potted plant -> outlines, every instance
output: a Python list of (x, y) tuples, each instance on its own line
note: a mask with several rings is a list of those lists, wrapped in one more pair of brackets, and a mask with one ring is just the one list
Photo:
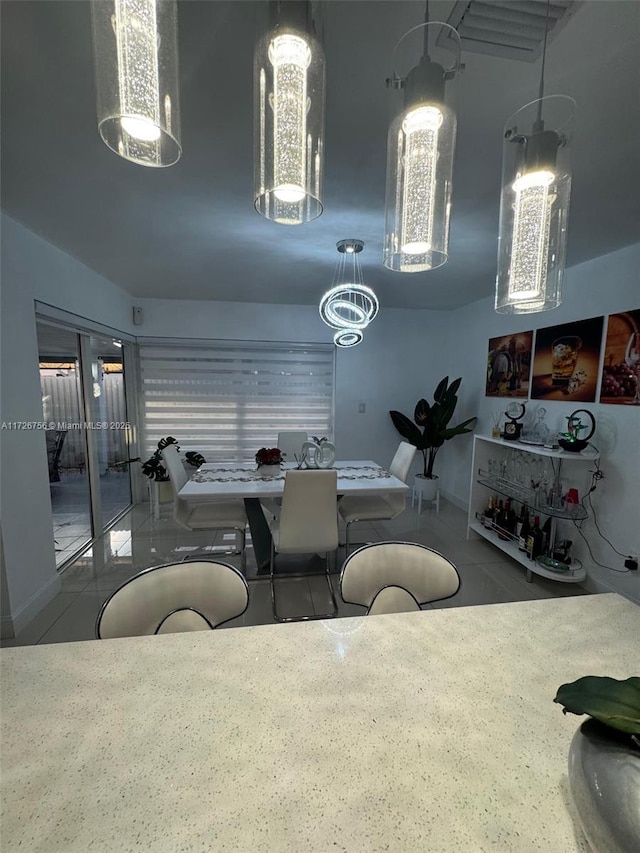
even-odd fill
[(560, 687), (554, 700), (563, 706), (563, 713), (586, 714), (590, 717), (575, 733), (569, 749), (569, 788), (584, 832), (593, 850), (611, 853), (629, 853), (640, 850), (640, 717), (640, 676), (622, 680), (606, 677), (586, 676)]
[(438, 384), (433, 396), (434, 403), (430, 403), (423, 398), (416, 404), (413, 421), (398, 411), (389, 412), (395, 427), (406, 440), (423, 453), (423, 473), (418, 476), (429, 482), (432, 488), (423, 487), (423, 497), (427, 500), (434, 500), (437, 489), (437, 475), (433, 474), (434, 463), (438, 452), (445, 442), (456, 436), (473, 431), (477, 418), (472, 417), (453, 427), (449, 426), (458, 401), (456, 393), (461, 383), (461, 378), (456, 379), (450, 383), (447, 375)]

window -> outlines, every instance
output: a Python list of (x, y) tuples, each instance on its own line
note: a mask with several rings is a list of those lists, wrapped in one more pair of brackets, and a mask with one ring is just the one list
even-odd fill
[(139, 340), (145, 450), (152, 453), (161, 437), (174, 435), (182, 450), (198, 450), (210, 461), (245, 461), (253, 458), (259, 447), (275, 447), (279, 430), (305, 430), (311, 435), (333, 437), (334, 347), (325, 345), (273, 344), (243, 342)]

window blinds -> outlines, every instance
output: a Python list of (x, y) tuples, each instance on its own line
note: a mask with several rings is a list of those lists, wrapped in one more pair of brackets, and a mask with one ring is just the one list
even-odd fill
[(259, 447), (276, 447), (278, 432), (288, 430), (305, 430), (311, 435), (333, 437), (334, 346), (237, 342), (146, 340), (140, 337), (140, 379), (145, 449), (152, 453), (161, 437), (173, 435), (183, 451), (194, 450), (201, 452), (209, 462), (252, 460)]

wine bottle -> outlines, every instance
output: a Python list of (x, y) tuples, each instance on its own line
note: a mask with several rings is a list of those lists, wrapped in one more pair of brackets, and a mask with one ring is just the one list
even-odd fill
[(543, 535), (540, 526), (540, 517), (536, 515), (534, 518), (534, 523), (532, 528), (529, 533), (527, 540), (527, 554), (530, 560), (534, 560), (538, 557), (542, 550), (542, 543)]
[(530, 530), (528, 513), (525, 506), (523, 504), (522, 515), (521, 514), (522, 520), (518, 537), (518, 545), (520, 551), (527, 552), (527, 542)]
[(490, 496), (488, 500), (488, 504), (486, 508), (483, 513), (481, 521), (484, 527), (490, 529), (493, 527), (494, 508), (494, 497)]
[(541, 549), (541, 553), (546, 554), (548, 553), (551, 545), (550, 539), (551, 533), (551, 517), (548, 517), (544, 524), (542, 528), (543, 539)]
[(497, 532), (499, 537), (504, 538), (499, 534), (501, 534), (504, 512), (504, 507), (502, 498), (498, 502), (498, 507), (494, 515), (493, 524), (493, 529)]
[(510, 502), (507, 498), (505, 502), (498, 520), (498, 535), (501, 540), (509, 540), (510, 509)]
[(507, 529), (509, 533), (511, 538), (515, 537), (516, 533), (517, 521), (516, 513), (512, 506), (510, 498), (507, 502)]

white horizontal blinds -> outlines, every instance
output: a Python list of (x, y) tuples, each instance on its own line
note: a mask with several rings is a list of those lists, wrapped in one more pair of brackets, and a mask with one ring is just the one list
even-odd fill
[(334, 349), (330, 346), (267, 345), (154, 341), (140, 344), (141, 385), (146, 451), (153, 451), (161, 437), (172, 435), (178, 440), (182, 451), (197, 450), (209, 461), (252, 460), (259, 447), (276, 447), (278, 432), (286, 430), (304, 430), (313, 435), (333, 437)]

